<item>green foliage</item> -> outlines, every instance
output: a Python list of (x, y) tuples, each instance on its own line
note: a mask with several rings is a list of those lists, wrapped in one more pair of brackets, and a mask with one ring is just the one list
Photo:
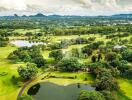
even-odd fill
[(51, 51), (49, 55), (49, 57), (52, 57), (57, 61), (61, 60), (63, 58), (63, 54), (61, 50), (54, 50), (56, 51)]
[(35, 76), (38, 72), (38, 70), (36, 66), (36, 64), (30, 63), (29, 63), (25, 66), (21, 66), (18, 68), (18, 72), (20, 76), (23, 80), (28, 80)]
[(77, 58), (65, 58), (61, 60), (59, 64), (59, 67), (60, 71), (64, 71), (69, 72), (78, 71), (80, 69), (81, 65), (78, 60)]
[(18, 81), (19, 81), (17, 77), (13, 75), (11, 79), (12, 83), (15, 85), (17, 85)]
[(94, 50), (98, 49), (100, 45), (103, 45), (105, 43), (102, 41), (98, 41), (96, 42), (95, 42), (89, 45), (89, 49), (90, 48)]
[(16, 50), (9, 54), (8, 59), (16, 62), (18, 61), (29, 62), (37, 64), (37, 67), (40, 67), (45, 65), (46, 63), (46, 61), (43, 57), (40, 51), (40, 48), (36, 46), (31, 46), (33, 47), (23, 47), (19, 48)]
[(31, 96), (27, 95), (24, 95), (20, 97), (19, 96), (17, 100), (33, 100)]
[(105, 100), (104, 96), (99, 92), (95, 91), (88, 91), (84, 90), (82, 91), (81, 91), (79, 95), (77, 100)]
[(94, 54), (91, 58), (91, 59), (93, 63), (96, 62), (96, 58), (97, 58)]
[(33, 59), (33, 61), (37, 66), (39, 68), (45, 65), (46, 64), (46, 60), (42, 57), (37, 57)]
[(104, 95), (105, 99), (106, 100), (116, 100), (116, 97), (109, 91), (102, 91), (101, 93)]
[(25, 36), (32, 36), (34, 34), (31, 32), (27, 32), (26, 31)]
[(75, 48), (74, 47), (71, 51), (71, 56), (73, 57), (82, 58), (83, 56), (81, 49)]
[(112, 76), (116, 75), (113, 73), (114, 71), (113, 72), (109, 69), (102, 68), (98, 68), (95, 70), (96, 78), (96, 90), (100, 91), (105, 90), (118, 90), (119, 88), (119, 87), (115, 78)]
[(132, 50), (126, 50), (122, 52), (122, 57), (123, 59), (128, 61), (131, 62), (132, 62)]
[(89, 45), (85, 46), (82, 48), (82, 51), (83, 53), (88, 55), (88, 56), (92, 55), (93, 50), (89, 47)]
[(102, 77), (101, 78), (96, 80), (96, 90), (100, 91), (103, 90), (118, 90), (119, 88), (119, 87), (116, 81), (113, 77), (104, 76)]
[(9, 41), (9, 38), (0, 36), (0, 47), (4, 47), (8, 45)]
[(126, 70), (122, 73), (125, 78), (132, 79), (132, 67)]
[(117, 56), (118, 55), (114, 52), (110, 52), (106, 54), (105, 57), (106, 61), (113, 62), (111, 61), (116, 60)]

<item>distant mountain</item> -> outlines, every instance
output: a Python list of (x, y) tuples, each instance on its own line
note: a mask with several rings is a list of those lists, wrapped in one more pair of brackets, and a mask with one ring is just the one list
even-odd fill
[(52, 15), (49, 15), (47, 16), (41, 13), (37, 13), (36, 15), (32, 15), (28, 16), (24, 15), (23, 16), (19, 16), (16, 14), (15, 14), (12, 16), (0, 16), (0, 18), (11, 18), (9, 19), (16, 18), (24, 18), (28, 17), (35, 18), (43, 18), (47, 17), (48, 18), (54, 19), (58, 18), (56, 19), (61, 18), (70, 18), (74, 19), (78, 18), (76, 19), (81, 18), (109, 18), (107, 19), (112, 18), (121, 18), (125, 19), (128, 18), (132, 18), (132, 14), (117, 14), (110, 16), (100, 16), (102, 15), (98, 16), (82, 16), (68, 15), (54, 15), (56, 14)]
[(23, 17), (27, 17), (29, 16), (23, 15), (21, 16)]
[(63, 17), (61, 15), (57, 15), (53, 14), (55, 15), (50, 15), (47, 17), (54, 17), (58, 18), (59, 17)]
[(14, 17), (20, 17), (16, 14), (14, 14)]
[(112, 15), (112, 17), (123, 18), (132, 18), (132, 14), (115, 14), (117, 15)]
[(39, 13), (35, 15), (31, 15), (28, 17), (47, 17), (41, 13)]

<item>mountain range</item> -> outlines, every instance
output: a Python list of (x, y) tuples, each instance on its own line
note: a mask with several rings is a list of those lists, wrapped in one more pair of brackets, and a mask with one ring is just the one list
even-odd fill
[(62, 17), (69, 18), (132, 18), (132, 14), (117, 14), (109, 16), (81, 16), (67, 15), (48, 15), (48, 16), (41, 13), (37, 13), (36, 15), (28, 15), (30, 16), (25, 15), (19, 16), (16, 14), (15, 14), (12, 16), (0, 16), (0, 18), (19, 18), (17, 17), (22, 18), (30, 17), (33, 18), (42, 18), (46, 17), (51, 18), (58, 18)]

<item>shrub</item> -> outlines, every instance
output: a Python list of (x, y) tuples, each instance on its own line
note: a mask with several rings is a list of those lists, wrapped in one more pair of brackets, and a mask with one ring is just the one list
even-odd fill
[(90, 91), (84, 90), (82, 91), (81, 91), (79, 95), (77, 100), (105, 100), (104, 96), (99, 92), (97, 91)]

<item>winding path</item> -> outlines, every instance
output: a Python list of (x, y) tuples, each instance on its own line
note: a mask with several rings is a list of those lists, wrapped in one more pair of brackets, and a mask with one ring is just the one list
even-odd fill
[(31, 83), (36, 79), (46, 73), (44, 72), (39, 75), (33, 78), (26, 82), (19, 92), (17, 96), (17, 100), (18, 100), (18, 99), (22, 94), (23, 92), (30, 83)]

